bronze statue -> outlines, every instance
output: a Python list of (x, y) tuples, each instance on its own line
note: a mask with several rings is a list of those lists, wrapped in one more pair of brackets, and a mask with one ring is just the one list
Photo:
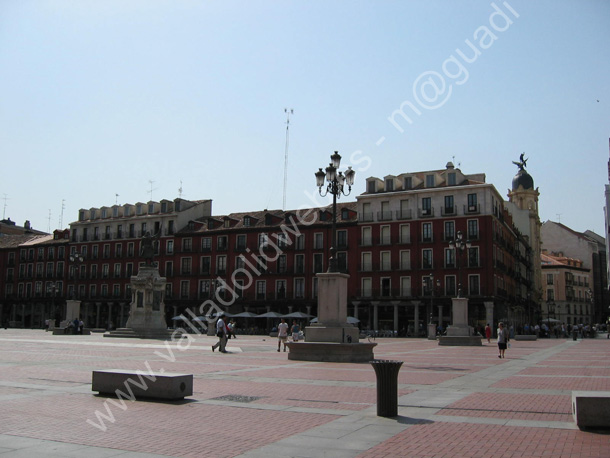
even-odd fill
[(144, 259), (145, 265), (150, 266), (154, 266), (153, 259), (155, 255), (155, 244), (157, 243), (161, 233), (161, 229), (153, 236), (152, 236), (148, 230), (143, 236), (141, 240), (140, 252), (140, 256)]
[(512, 161), (512, 163), (518, 166), (520, 170), (524, 170), (524, 169), (526, 166), (527, 159), (524, 157), (524, 153), (523, 152), (520, 156), (519, 162)]

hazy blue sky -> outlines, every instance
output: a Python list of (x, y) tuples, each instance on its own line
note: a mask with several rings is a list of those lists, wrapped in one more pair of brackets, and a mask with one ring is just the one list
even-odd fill
[[(175, 199), (182, 182), (184, 199), (213, 199), (213, 213), (282, 208), (286, 119), (284, 107), (295, 109), (290, 124), (287, 208), (322, 205), (329, 199), (307, 197), (316, 193), (314, 171), (327, 165), (334, 149), (357, 171), (354, 195), (364, 191), (366, 177), (444, 168), (452, 160), (466, 173), (483, 173), (504, 197), (518, 168), (511, 163), (525, 151), (530, 172), (539, 188), (541, 220), (558, 220), (574, 229), (604, 233), (603, 212), (610, 130), (610, 2), (604, 0), (558, 1), (334, 1), (57, 0), (0, 0), (0, 196), (4, 215), (21, 225), (27, 218), (38, 230), (57, 229), (64, 199), (63, 227), (76, 219), (79, 209), (149, 201), (151, 184), (153, 200)], [(399, 116), (388, 120), (401, 105), (412, 123)]]

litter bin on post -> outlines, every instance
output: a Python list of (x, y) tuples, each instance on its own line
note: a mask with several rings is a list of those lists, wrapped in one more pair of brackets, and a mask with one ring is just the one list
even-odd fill
[(374, 360), (369, 362), (375, 370), (377, 383), (377, 415), (384, 417), (395, 417), (398, 413), (398, 373), (403, 363), (402, 361), (378, 360)]

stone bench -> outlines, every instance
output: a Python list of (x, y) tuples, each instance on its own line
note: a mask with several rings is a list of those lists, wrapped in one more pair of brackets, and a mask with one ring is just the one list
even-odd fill
[(97, 391), (101, 394), (117, 396), (117, 390), (122, 392), (127, 397), (131, 397), (129, 390), (131, 391), (136, 399), (143, 398), (148, 398), (170, 400), (178, 400), (182, 399), (186, 396), (192, 396), (193, 392), (193, 375), (189, 374), (162, 372), (134, 371), (119, 369), (101, 370), (93, 371), (92, 376), (92, 391)]
[(572, 401), (573, 415), (575, 422), (580, 429), (592, 429), (601, 428), (610, 430), (610, 392), (606, 391), (572, 391)]
[(535, 335), (515, 335), (514, 339), (517, 341), (535, 341), (537, 340), (537, 336)]

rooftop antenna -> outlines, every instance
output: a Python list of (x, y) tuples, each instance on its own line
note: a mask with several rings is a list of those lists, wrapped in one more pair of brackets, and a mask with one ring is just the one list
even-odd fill
[(6, 194), (4, 194), (3, 200), (4, 198), (3, 215), (3, 220), (5, 219), (5, 215), (7, 206), (8, 195)]
[(180, 200), (182, 197), (183, 193), (182, 180), (180, 180), (180, 187), (178, 188), (179, 196)]
[(118, 205), (118, 200), (119, 194), (117, 193), (115, 193), (115, 205)]
[(155, 181), (151, 180), (149, 180), (150, 188), (149, 192), (150, 194), (150, 201), (154, 200), (152, 199), (153, 191), (159, 189), (157, 188), (153, 188), (153, 183), (155, 183)]
[(48, 218), (47, 232), (50, 233), (51, 229), (51, 209), (49, 209)]
[(557, 213), (556, 215), (558, 219), (558, 223), (561, 223), (561, 217), (562, 213)]
[(66, 200), (62, 199), (61, 210), (59, 220), (59, 229), (63, 229), (63, 214), (65, 207), (65, 201)]
[(286, 208), (287, 177), (288, 156), (289, 144), (289, 131), (290, 115), (294, 113), (294, 110), (291, 108), (285, 108), (284, 111), (286, 114), (286, 131), (285, 154), (284, 172), (283, 195), (283, 205), (282, 209), (285, 210)]

